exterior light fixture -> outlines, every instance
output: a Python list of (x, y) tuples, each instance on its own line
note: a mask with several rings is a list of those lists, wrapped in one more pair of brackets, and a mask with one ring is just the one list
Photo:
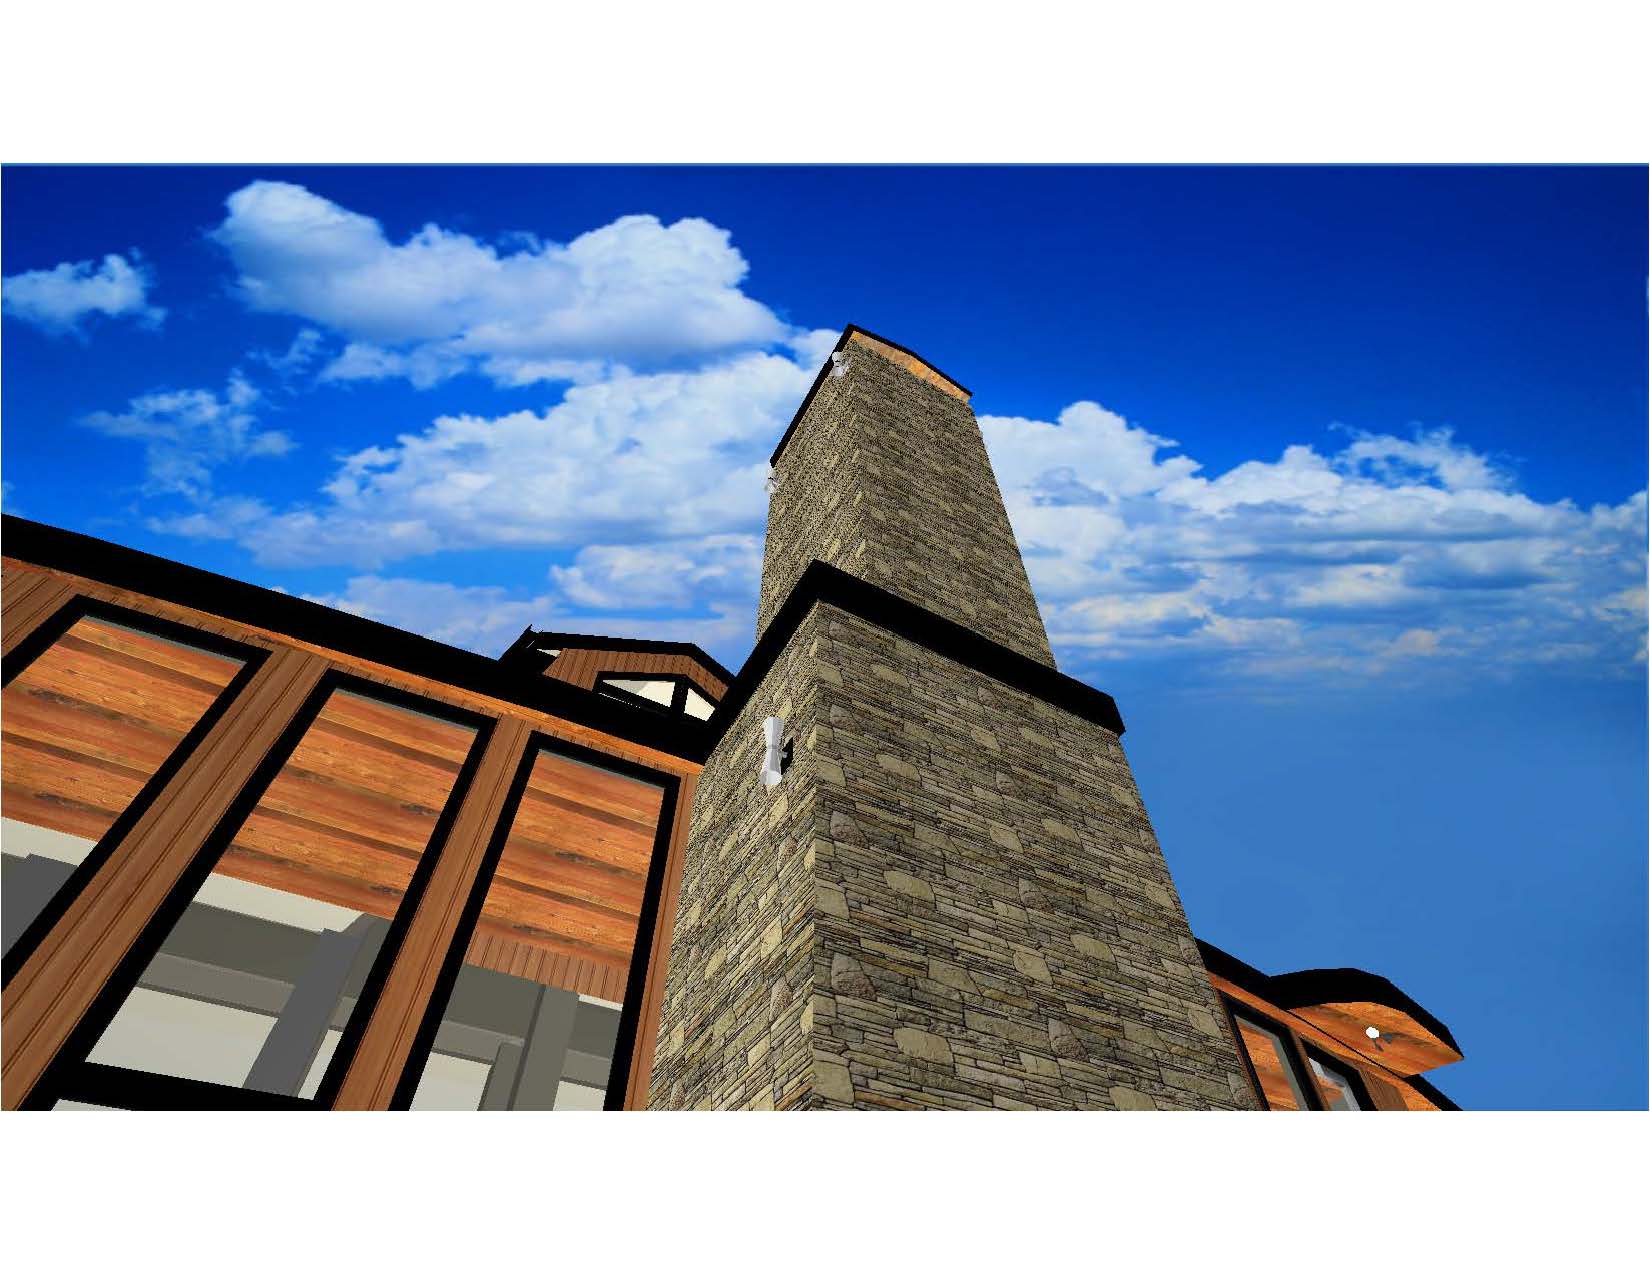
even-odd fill
[(832, 365), (832, 370), (831, 374), (833, 378), (840, 378), (844, 376), (850, 364), (848, 357), (840, 351), (835, 351), (830, 356), (830, 361)]
[(1375, 1026), (1367, 1026), (1365, 1030), (1366, 1036), (1373, 1040), (1379, 1040), (1382, 1035), (1381, 1030)]
[(770, 717), (764, 720), (763, 727), (765, 746), (763, 762), (759, 777), (763, 786), (770, 789), (782, 782), (785, 765), (781, 743), (784, 727), (784, 718)]
[(764, 485), (766, 493), (771, 496), (777, 489), (779, 485), (779, 480), (777, 475), (770, 463), (767, 476)]

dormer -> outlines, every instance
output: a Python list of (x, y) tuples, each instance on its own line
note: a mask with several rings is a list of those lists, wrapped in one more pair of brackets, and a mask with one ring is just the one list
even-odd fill
[(645, 711), (705, 720), (710, 718), (734, 676), (695, 644), (542, 631), (528, 628), (499, 659), (502, 664), (563, 681)]

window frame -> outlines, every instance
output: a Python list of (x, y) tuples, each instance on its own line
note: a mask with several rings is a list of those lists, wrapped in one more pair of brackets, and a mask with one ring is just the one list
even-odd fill
[(675, 823), (682, 779), (678, 776), (537, 730), (527, 739), (454, 932), (389, 1103), (390, 1110), (409, 1110), (452, 996), (540, 751), (546, 751), (662, 788), (662, 798), (629, 967), (603, 1111), (623, 1110), (641, 1025), (642, 1004), (664, 888), (669, 847)]
[(274, 652), (220, 634), (79, 593), (42, 622), (2, 661), (0, 691), (8, 687), (83, 619), (103, 621), (241, 662), (240, 668), (97, 841), (86, 856), (0, 958), (0, 991), (8, 986), (75, 901), (111, 858), (116, 848), (158, 798)]
[[(450, 832), (498, 719), (334, 668), (326, 671), (215, 826), (22, 1104), (25, 1109), (50, 1109), (60, 1098), (134, 1110), (329, 1110), (340, 1089), (450, 836)], [(438, 816), (314, 1097), (308, 1099), (90, 1062), (88, 1057), (187, 908), (331, 698), (338, 690), (473, 728), (476, 734)]]
[(1288, 1026), (1224, 993), (1218, 993), (1238, 1055), (1255, 1094), (1263, 1109), (1269, 1111), (1277, 1110), (1268, 1101), (1238, 1024), (1242, 1019), (1269, 1032), (1276, 1037), (1281, 1047), (1280, 1059), (1290, 1071), (1306, 1103), (1304, 1110), (1312, 1111), (1324, 1110), (1317, 1083), (1308, 1070), (1302, 1050), (1302, 1043)]
[[(685, 674), (635, 671), (605, 670), (595, 674), (592, 685), (595, 693), (659, 714), (674, 716), (687, 716), (685, 709), (687, 692), (690, 688), (711, 704), (713, 717), (721, 701)], [(649, 681), (670, 682), (674, 684), (671, 701), (668, 706), (609, 683), (614, 679), (629, 681)], [(696, 721), (709, 721), (710, 719), (691, 718)]]
[[(1380, 1109), (1373, 1100), (1360, 1068), (1333, 1054), (1314, 1043), (1302, 1039), (1301, 1044), (1307, 1065), (1306, 1076), (1315, 1089), (1320, 1084), (1311, 1071), (1311, 1062), (1316, 1061), (1346, 1078), (1352, 1090), (1359, 1111), (1375, 1111)], [(1325, 1102), (1323, 1110), (1332, 1110)], [(1323, 1097), (1320, 1089), (1317, 1094), (1321, 1101)]]

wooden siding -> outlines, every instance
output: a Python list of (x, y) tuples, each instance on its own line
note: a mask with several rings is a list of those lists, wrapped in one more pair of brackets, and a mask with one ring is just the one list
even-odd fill
[(396, 913), (475, 737), (474, 729), (335, 690), (238, 832), (213, 872), (387, 919)]
[(587, 689), (594, 689), (596, 678), (602, 673), (616, 673), (636, 676), (659, 675), (680, 675), (686, 677), (713, 701), (719, 701), (726, 692), (726, 684), (712, 674), (696, 660), (686, 655), (610, 650), (567, 648), (545, 669), (545, 675)]
[(5, 689), (3, 697), (3, 800), (5, 817), (96, 842), (102, 837), (239, 671), (242, 662), (90, 618), (80, 618)]
[[(1219, 975), (1211, 975), (1211, 982), (1217, 992), (1272, 1026), (1290, 1042), (1304, 1063), (1307, 1055), (1302, 1043), (1311, 1043), (1345, 1069), (1360, 1074), (1377, 1108), (1397, 1110), (1438, 1110), (1436, 1106), (1411, 1085), (1404, 1076), (1344, 1046), (1336, 1038), (1294, 1012), (1274, 1006)], [(1270, 1097), (1276, 1085), (1286, 1085), (1280, 1074), (1269, 1082), (1266, 1075), (1261, 1076)], [(1316, 1083), (1309, 1073), (1301, 1078), (1303, 1084)], [(1251, 1060), (1260, 1071), (1261, 1060), (1251, 1055)]]
[[(535, 731), (688, 780), (699, 772), (696, 763), (528, 708), (125, 589), (7, 559), (4, 580), (8, 649), (78, 594), (270, 651), (273, 655), (163, 789), (6, 988), (4, 1102), (10, 1108), (23, 1100), (302, 702), (328, 668), (498, 720), (488, 757)], [(558, 757), (534, 777), (466, 960), (612, 1001), (623, 999), (653, 846), (662, 790)], [(418, 774), (450, 784), (463, 759), (449, 723), (389, 728), (388, 710), (356, 697), (347, 712), (325, 711), (218, 863), (222, 872), (384, 916), (392, 907), (417, 822), (427, 838), (435, 788), (396, 807), (373, 801)], [(336, 1105), (386, 1107), (439, 968), (501, 806), (502, 790), (479, 774), (449, 837), (454, 857), (439, 862)], [(707, 694), (719, 698), (726, 686), (688, 657), (611, 651), (590, 670), (682, 673)], [(648, 968), (633, 1076), (650, 1061), (663, 968)], [(159, 720), (188, 714), (186, 698), (157, 671), (144, 708)], [(25, 693), (54, 669), (38, 660), (19, 680)], [(18, 799), (27, 785), (5, 792), (7, 815), (34, 819)], [(669, 944), (669, 920), (663, 916), (649, 954), (657, 958)], [(39, 740), (56, 728), (23, 715), (19, 726)], [(93, 659), (78, 625), (65, 655)], [(679, 800), (672, 852), (678, 855), (688, 807)], [(98, 810), (114, 809), (122, 794), (110, 790)], [(204, 682), (204, 669), (171, 670)], [(300, 841), (306, 848), (302, 866), (290, 854)], [(108, 767), (140, 768), (110, 756)]]
[(699, 765), (686, 759), (514, 703), (407, 672), (358, 655), (294, 639), (276, 631), (239, 623), (160, 599), (12, 559), (4, 559), (6, 587), (10, 589), (12, 571), (47, 576), (68, 586), (65, 600), (77, 593), (266, 649), (291, 648), (312, 652), (324, 658), (331, 666), (363, 678), (497, 719), (509, 717), (527, 721), (544, 733), (677, 775), (698, 773)]
[(8, 560), (0, 574), (0, 649), (7, 656), (40, 625), (75, 595), (74, 586), (67, 581)]

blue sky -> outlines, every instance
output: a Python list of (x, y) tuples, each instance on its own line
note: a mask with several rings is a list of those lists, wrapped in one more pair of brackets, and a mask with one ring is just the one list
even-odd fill
[(761, 548), (764, 461), (838, 330), (853, 321), (913, 347), (970, 388), (1062, 667), (1118, 697), (1137, 775), (1197, 933), (1267, 970), (1352, 963), (1388, 975), (1453, 1026), (1468, 1059), (1433, 1078), (1467, 1107), (1642, 1107), (1646, 1101), (1645, 546), (1646, 173), (1636, 168), (1211, 169), (341, 168), (248, 169), (7, 168), (3, 185), (5, 350), (0, 470), (8, 510), (319, 599), (493, 654), (526, 625), (696, 640), (735, 668), (749, 649)]

